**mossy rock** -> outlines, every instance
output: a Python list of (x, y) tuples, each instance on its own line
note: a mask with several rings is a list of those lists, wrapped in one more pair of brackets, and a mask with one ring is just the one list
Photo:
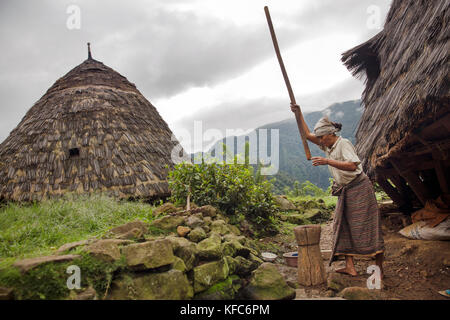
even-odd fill
[(233, 257), (237, 255), (242, 256), (247, 258), (250, 253), (250, 249), (243, 246), (240, 242), (235, 239), (232, 240), (228, 241), (227, 241), (222, 244), (222, 251), (224, 255), (227, 255)]
[(255, 263), (259, 266), (260, 264), (264, 263), (264, 261), (256, 255), (251, 253), (250, 253), (248, 257), (248, 261), (249, 260)]
[(69, 297), (70, 300), (98, 300), (98, 296), (97, 293), (93, 287), (89, 287), (85, 289), (76, 290), (78, 289), (71, 290)]
[(305, 218), (309, 220), (314, 223), (320, 223), (328, 221), (331, 217), (331, 213), (324, 209), (320, 209), (317, 208), (313, 209), (309, 209), (305, 211)]
[(138, 219), (135, 220), (121, 225), (120, 225), (109, 230), (107, 233), (119, 238), (124, 238), (124, 235), (129, 234), (132, 230), (134, 234), (135, 232), (136, 234), (136, 229), (140, 231), (140, 234), (146, 234), (148, 231), (148, 224)]
[(119, 260), (121, 257), (120, 246), (133, 243), (131, 240), (109, 239), (103, 239), (94, 242), (87, 247), (82, 249), (94, 257), (102, 260), (108, 262), (113, 262)]
[[(39, 257), (20, 260), (16, 261), (13, 265), (13, 267), (18, 268), (22, 273), (26, 273), (33, 269), (45, 264), (54, 263), (60, 263), (70, 261), (77, 259), (81, 257), (80, 255), (76, 255), (70, 254), (72, 255), (63, 255), (45, 256)], [(120, 258), (120, 251), (118, 254), (118, 258)]]
[(67, 268), (72, 265), (79, 266), (81, 273), (81, 291), (82, 291), (92, 286), (96, 291), (99, 297), (103, 297), (109, 285), (114, 273), (118, 270), (122, 270), (125, 266), (125, 261), (123, 257), (117, 261), (113, 262), (109, 262), (98, 259), (85, 252), (81, 252), (79, 258), (71, 261), (46, 263), (35, 267), (24, 274), (18, 269), (13, 266), (0, 270), (0, 286), (4, 286), (13, 289), (14, 293), (14, 298), (18, 300), (41, 300), (39, 299), (52, 300), (69, 299), (71, 290), (68, 289), (67, 284), (68, 277)]
[(241, 235), (241, 232), (238, 227), (232, 224), (229, 224), (228, 227), (231, 232), (236, 235), (239, 236)]
[(168, 231), (176, 231), (176, 228), (181, 225), (185, 225), (185, 217), (181, 216), (165, 216), (163, 217), (152, 221), (151, 226), (160, 229)]
[(204, 291), (213, 285), (219, 282), (224, 280), (228, 277), (229, 273), (229, 267), (226, 259), (222, 258), (221, 260), (207, 263), (198, 266), (193, 269), (194, 279), (194, 292), (196, 293)]
[(175, 261), (172, 246), (170, 241), (166, 239), (151, 241), (129, 245), (122, 248), (122, 253), (125, 257), (128, 267), (134, 270), (141, 270), (152, 269), (171, 264)]
[(183, 226), (178, 226), (177, 228), (177, 232), (178, 236), (183, 237), (185, 237), (191, 230), (191, 228)]
[(242, 282), (238, 275), (231, 275), (226, 279), (212, 286), (208, 289), (196, 295), (193, 299), (204, 300), (233, 300), (236, 294), (242, 286)]
[(172, 265), (172, 267), (173, 269), (181, 271), (181, 272), (185, 272), (187, 268), (186, 267), (185, 263), (184, 263), (183, 259), (180, 258), (175, 256), (175, 260)]
[(316, 202), (318, 201), (313, 200), (309, 200), (305, 202), (303, 206), (306, 210), (311, 209), (320, 208), (320, 203)]
[(181, 258), (185, 264), (186, 268), (186, 271), (192, 270), (197, 262), (197, 256), (198, 250), (196, 244), (184, 238), (178, 237), (169, 236), (165, 238), (172, 243), (173, 251), (175, 256)]
[(275, 195), (274, 199), (280, 209), (281, 210), (286, 211), (291, 210), (295, 210), (296, 208), (296, 206), (284, 196), (278, 196), (280, 195), (276, 196)]
[(0, 301), (9, 300), (14, 300), (14, 290), (12, 288), (8, 288), (0, 287)]
[(305, 215), (301, 214), (294, 214), (290, 215), (286, 215), (286, 221), (293, 224), (298, 225), (303, 225), (310, 224), (311, 222)]
[(205, 231), (202, 227), (197, 227), (190, 231), (190, 232), (187, 236), (188, 239), (193, 242), (199, 242), (203, 240), (207, 237), (207, 235)]
[(275, 266), (270, 263), (262, 263), (253, 273), (249, 285), (243, 289), (242, 295), (247, 299), (254, 300), (289, 300), (295, 298), (295, 290), (287, 285), (287, 284), (283, 277)]
[(219, 259), (222, 257), (221, 238), (219, 234), (211, 232), (210, 236), (207, 238), (201, 241), (197, 244), (198, 253), (198, 257), (201, 259), (206, 260), (212, 260)]
[(224, 241), (231, 241), (235, 240), (237, 241), (243, 245), (245, 245), (247, 239), (246, 237), (241, 235), (237, 235), (233, 233), (231, 233), (223, 236)]
[(166, 214), (171, 213), (177, 212), (182, 210), (184, 209), (178, 208), (172, 203), (171, 202), (167, 202), (153, 210), (153, 214), (156, 215)]
[(343, 290), (344, 288), (352, 286), (352, 282), (348, 279), (348, 276), (333, 272), (328, 275), (327, 282), (327, 288), (334, 291), (335, 292), (339, 292)]
[(377, 300), (382, 299), (380, 295), (379, 290), (371, 290), (367, 288), (359, 287), (348, 287), (344, 289), (337, 296), (342, 297), (347, 300)]
[(259, 264), (258, 262), (253, 260), (247, 259), (241, 256), (235, 256), (234, 260), (236, 264), (235, 271), (236, 274), (241, 276), (245, 276), (249, 275), (252, 271), (258, 268)]
[(204, 224), (204, 225), (209, 227), (210, 226), (212, 222), (212, 218), (208, 216), (207, 216), (203, 218)]
[(230, 233), (231, 231), (226, 221), (220, 219), (212, 222), (210, 227), (211, 231), (211, 232), (215, 232), (221, 235), (224, 235)]
[(179, 270), (172, 269), (166, 272), (132, 275), (124, 275), (113, 282), (108, 299), (113, 300), (180, 300), (191, 299), (193, 296), (193, 289), (184, 273)]
[[(186, 218), (186, 225), (192, 229), (194, 229), (197, 227), (202, 227), (205, 223), (203, 219), (198, 215), (196, 214), (197, 215), (192, 215)], [(200, 215), (202, 214), (200, 213), (199, 213)]]
[(208, 217), (206, 216), (213, 218), (217, 216), (218, 210), (214, 207), (210, 205), (206, 205), (201, 207), (201, 211), (203, 214), (203, 216)]
[(236, 272), (237, 264), (237, 263), (233, 257), (229, 256), (224, 256), (224, 258), (227, 262), (229, 268), (229, 272), (230, 274), (234, 274)]

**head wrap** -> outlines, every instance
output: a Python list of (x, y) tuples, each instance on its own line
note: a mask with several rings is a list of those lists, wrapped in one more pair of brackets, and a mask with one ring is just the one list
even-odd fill
[(314, 128), (314, 134), (318, 137), (328, 134), (332, 134), (336, 132), (340, 131), (340, 128), (336, 128), (333, 123), (329, 120), (327, 116), (324, 116), (317, 122)]

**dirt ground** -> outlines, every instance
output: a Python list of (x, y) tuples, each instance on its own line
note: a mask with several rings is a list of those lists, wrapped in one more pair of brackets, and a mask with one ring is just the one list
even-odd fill
[[(386, 249), (384, 267), (385, 277), (382, 283), (382, 289), (378, 291), (380, 299), (425, 300), (450, 300), (437, 292), (450, 288), (450, 241), (436, 241), (412, 240), (402, 236), (397, 232), (405, 225), (410, 223), (409, 217), (397, 212), (382, 212), (383, 232)], [(289, 284), (297, 289), (297, 299), (320, 298), (328, 298), (335, 295), (328, 289), (326, 284), (310, 288), (300, 286), (297, 281), (297, 269), (286, 265), (280, 257), (275, 261), (277, 266)], [(366, 287), (366, 282), (369, 275), (366, 271), (369, 265), (375, 264), (375, 260), (368, 258), (355, 258), (355, 265), (359, 275), (355, 277), (335, 273), (334, 270), (346, 266), (344, 261), (335, 262), (328, 268), (328, 261), (324, 260), (328, 277), (332, 273), (348, 286)], [(278, 235), (274, 237), (262, 239), (267, 243), (276, 243), (287, 252), (296, 251), (297, 247), (293, 233), (292, 235)], [(332, 242), (332, 221), (322, 226), (320, 247), (322, 251), (331, 250)]]

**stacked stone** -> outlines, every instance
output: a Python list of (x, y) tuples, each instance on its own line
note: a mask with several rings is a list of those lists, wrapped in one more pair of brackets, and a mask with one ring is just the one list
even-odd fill
[[(292, 291), (286, 284), (274, 266), (267, 266), (260, 258), (260, 254), (254, 241), (242, 235), (237, 227), (228, 223), (228, 218), (211, 206), (195, 207), (191, 210), (182, 211), (171, 204), (165, 204), (154, 212), (158, 218), (149, 224), (136, 220), (109, 230), (101, 240), (95, 238), (66, 244), (60, 247), (52, 256), (21, 260), (13, 264), (24, 273), (45, 263), (65, 262), (82, 258), (82, 255), (70, 254), (73, 249), (78, 248), (95, 258), (110, 263), (124, 261), (125, 267), (117, 273), (104, 296), (97, 297), (94, 289), (90, 288), (68, 297), (74, 299), (144, 299), (152, 300), (207, 299), (229, 299), (240, 298), (238, 294), (244, 294), (247, 299), (274, 299), (293, 298)], [(167, 235), (155, 236), (148, 230), (158, 230)], [(281, 281), (281, 291), (276, 283)], [(274, 273), (280, 276), (275, 278)]]

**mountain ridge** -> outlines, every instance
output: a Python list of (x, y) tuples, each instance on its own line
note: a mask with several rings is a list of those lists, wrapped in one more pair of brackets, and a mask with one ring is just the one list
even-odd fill
[[(324, 189), (328, 188), (330, 175), (327, 166), (313, 167), (311, 163), (306, 158), (300, 136), (295, 117), (264, 125), (257, 128), (247, 134), (233, 137), (233, 145), (227, 144), (227, 138), (230, 142), (231, 137), (227, 137), (217, 141), (205, 154), (212, 156), (216, 155), (214, 150), (219, 150), (222, 143), (226, 145), (228, 150), (233, 150), (233, 154), (237, 155), (237, 139), (245, 137), (247, 141), (249, 135), (256, 133), (258, 143), (256, 152), (260, 153), (260, 137), (261, 129), (267, 129), (267, 155), (271, 154), (271, 137), (270, 130), (278, 129), (279, 139), (279, 169), (277, 174), (266, 177), (269, 179), (275, 178), (275, 193), (281, 193), (286, 186), (291, 187), (295, 181), (303, 182), (307, 180)], [(355, 141), (355, 134), (358, 123), (362, 113), (361, 100), (357, 99), (332, 104), (323, 110), (304, 113), (305, 121), (312, 132), (315, 124), (320, 118), (326, 114), (331, 121), (342, 123), (342, 129), (339, 135), (350, 140), (354, 145)], [(308, 142), (312, 156), (324, 156), (323, 151), (318, 148), (315, 144)], [(191, 155), (191, 158), (198, 157), (201, 153), (199, 152)]]

